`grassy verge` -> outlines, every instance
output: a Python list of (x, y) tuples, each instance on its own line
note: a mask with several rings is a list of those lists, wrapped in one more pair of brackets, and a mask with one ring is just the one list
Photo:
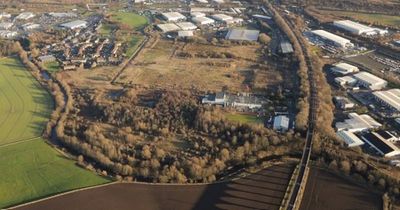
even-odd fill
[(59, 63), (56, 61), (51, 61), (53, 62), (48, 62), (44, 64), (44, 66), (48, 72), (49, 71), (51, 73), (59, 71), (60, 67)]

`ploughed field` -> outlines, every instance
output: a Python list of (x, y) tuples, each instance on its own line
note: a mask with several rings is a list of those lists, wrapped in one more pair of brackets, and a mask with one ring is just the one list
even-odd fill
[(382, 202), (381, 195), (370, 191), (326, 171), (314, 168), (311, 168), (307, 183), (301, 204), (300, 210), (342, 210), (346, 209), (359, 210), (382, 210)]
[(18, 208), (22, 210), (38, 210), (49, 209), (53, 210), (64, 209), (95, 209), (100, 210), (117, 209), (121, 210), (128, 209), (153, 210), (187, 210), (191, 209), (206, 210), (220, 209), (221, 210), (232, 210), (239, 209), (243, 210), (262, 209), (279, 209), (281, 203), (294, 167), (293, 165), (275, 165), (259, 172), (237, 180), (229, 182), (206, 185), (160, 185), (128, 183), (120, 183), (76, 192), (53, 198)]
[(69, 160), (45, 143), (41, 136), (45, 124), (50, 115), (53, 106), (51, 97), (40, 85), (18, 60), (14, 58), (0, 58), (0, 176), (0, 208), (9, 206), (29, 201), (69, 190), (108, 182), (109, 181), (75, 165), (73, 161)]

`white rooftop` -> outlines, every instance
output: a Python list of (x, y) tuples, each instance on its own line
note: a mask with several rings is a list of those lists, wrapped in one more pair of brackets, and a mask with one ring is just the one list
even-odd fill
[(273, 128), (276, 130), (281, 130), (279, 129), (288, 130), (289, 126), (289, 119), (288, 117), (283, 115), (279, 115), (274, 118)]
[(200, 12), (192, 12), (191, 15), (193, 17), (205, 17), (206, 15), (204, 13)]
[(175, 24), (183, 30), (192, 30), (197, 29), (197, 26), (190, 22), (180, 22)]
[(178, 31), (178, 36), (181, 37), (190, 37), (194, 35), (193, 32), (194, 31)]
[(157, 27), (164, 32), (168, 32), (181, 30), (180, 29), (180, 27), (175, 24), (171, 23), (168, 23), (164, 24), (158, 24)]
[(258, 40), (259, 32), (258, 30), (254, 30), (238, 29), (230, 29), (226, 36), (226, 39), (233, 40), (241, 40), (252, 41), (256, 41)]
[(207, 17), (194, 17), (193, 16), (192, 21), (198, 24), (211, 24), (215, 22), (214, 20)]
[(359, 115), (356, 113), (349, 113), (349, 119), (347, 119), (343, 122), (339, 122), (334, 126), (339, 130), (337, 131), (343, 130), (347, 130), (353, 132), (363, 131), (369, 129), (378, 128), (382, 126), (382, 124), (381, 124), (368, 115), (366, 114)]
[(374, 97), (375, 96), (386, 103), (387, 104), (397, 110), (400, 111), (400, 89), (391, 89), (389, 90), (383, 91), (379, 91), (373, 92)]
[(61, 24), (62, 27), (68, 28), (72, 29), (82, 27), (86, 27), (87, 22), (82, 20), (77, 20), (73, 21)]
[(346, 143), (348, 147), (351, 147), (360, 146), (364, 144), (364, 142), (353, 133), (349, 131), (341, 130), (336, 133), (338, 137), (340, 137)]
[(361, 80), (361, 81), (366, 83), (370, 85), (374, 85), (379, 84), (386, 83), (386, 81), (370, 73), (366, 72), (363, 71), (356, 74), (354, 76), (357, 80)]
[(323, 38), (339, 44), (344, 47), (346, 44), (350, 44), (352, 42), (349, 40), (334, 34), (326, 31), (324, 30), (313, 30), (312, 33)]
[(183, 19), (186, 19), (186, 17), (180, 13), (178, 12), (168, 12), (166, 13), (162, 13), (162, 16), (168, 20), (169, 21), (175, 21)]
[(211, 16), (212, 18), (218, 21), (224, 21), (233, 20), (233, 17), (223, 14), (215, 14)]
[(339, 21), (334, 21), (335, 24), (337, 24), (347, 27), (357, 30), (362, 31), (367, 31), (374, 30), (374, 29), (370, 27), (353, 21), (349, 20), (341, 20)]

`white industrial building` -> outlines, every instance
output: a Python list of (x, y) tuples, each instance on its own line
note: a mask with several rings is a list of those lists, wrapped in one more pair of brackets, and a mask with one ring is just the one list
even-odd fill
[(11, 22), (1, 22), (0, 25), (0, 30), (7, 30), (13, 27), (14, 24)]
[(225, 22), (232, 20), (233, 20), (233, 17), (223, 14), (215, 14), (211, 16), (212, 18), (218, 21)]
[(190, 11), (191, 13), (198, 12), (207, 13), (211, 13), (215, 12), (215, 9), (212, 7), (192, 7), (191, 9), (190, 7)]
[(347, 147), (353, 147), (360, 146), (364, 144), (364, 142), (353, 133), (349, 131), (343, 130), (341, 130), (336, 133), (338, 137), (344, 141), (346, 143)]
[(340, 96), (336, 96), (335, 95), (334, 100), (336, 107), (337, 107), (343, 110), (350, 109), (355, 107), (355, 103), (351, 102), (348, 98)]
[(177, 22), (183, 20), (187, 19), (186, 18), (185, 16), (178, 12), (168, 12), (166, 13), (162, 13), (163, 18), (168, 21), (171, 22)]
[(27, 20), (32, 18), (35, 17), (35, 16), (36, 15), (31, 12), (24, 12), (15, 17), (16, 20)]
[(397, 147), (392, 143), (390, 141), (386, 141), (383, 137), (375, 132), (370, 132), (362, 135), (362, 139), (378, 152), (381, 155), (385, 157), (392, 157), (400, 155), (400, 151), (398, 147)]
[(0, 30), (0, 37), (5, 38), (11, 38), (15, 37), (18, 33), (16, 31)]
[(171, 23), (167, 23), (165, 24), (158, 24), (157, 27), (158, 28), (163, 32), (165, 33), (175, 31), (181, 30), (181, 28), (175, 24)]
[(58, 12), (52, 12), (48, 13), (48, 15), (54, 18), (70, 18), (77, 17), (77, 14), (76, 13), (72, 13)]
[(342, 29), (354, 34), (361, 35), (373, 36), (376, 35), (384, 35), (388, 33), (388, 31), (377, 28), (370, 27), (366, 25), (360, 24), (360, 23), (348, 20), (342, 20), (338, 21), (334, 21), (334, 26), (335, 26)]
[(26, 31), (32, 30), (40, 28), (40, 24), (31, 23), (27, 23), (27, 24), (22, 25), (23, 29)]
[(178, 37), (192, 37), (194, 35), (193, 31), (178, 31)]
[(344, 76), (342, 77), (337, 77), (334, 79), (335, 83), (343, 87), (348, 86), (354, 86), (357, 82), (357, 81), (354, 77), (350, 76)]
[(87, 22), (82, 20), (77, 20), (73, 21), (61, 24), (60, 26), (66, 28), (73, 30), (76, 29), (82, 28), (86, 28), (87, 26)]
[(1, 14), (0, 12), (0, 20), (4, 18), (8, 18), (6, 19), (11, 18), (11, 14), (6, 13), (2, 12)]
[(180, 22), (175, 24), (177, 25), (177, 26), (181, 28), (181, 30), (186, 31), (190, 30), (194, 30), (197, 29), (197, 26), (190, 22)]
[(338, 131), (345, 130), (352, 132), (357, 132), (366, 131), (366, 130), (378, 128), (382, 126), (382, 124), (381, 124), (368, 115), (366, 114), (359, 115), (356, 113), (349, 113), (348, 115), (349, 119), (344, 120), (344, 122), (338, 122), (334, 125)]
[(232, 40), (245, 41), (257, 41), (259, 36), (259, 31), (257, 30), (236, 29), (230, 29), (226, 36), (226, 39)]
[(226, 104), (227, 100), (227, 96), (226, 94), (222, 92), (219, 92), (215, 94), (210, 94), (205, 96), (202, 100), (202, 104), (219, 105), (225, 106), (224, 105)]
[(233, 19), (225, 21), (227, 25), (228, 23), (228, 25), (231, 24), (239, 24), (243, 22), (243, 19), (241, 18), (233, 18)]
[(379, 91), (373, 92), (373, 94), (378, 101), (388, 107), (398, 112), (400, 112), (400, 89), (392, 89), (384, 91)]
[(363, 87), (367, 88), (371, 90), (379, 90), (386, 87), (387, 85), (387, 81), (380, 78), (370, 73), (366, 72), (360, 72), (358, 73), (353, 75), (356, 80), (357, 78), (358, 83)]
[(206, 25), (213, 24), (215, 21), (214, 20), (207, 17), (194, 17), (193, 16), (192, 21), (195, 23), (199, 25)]
[(278, 115), (280, 116), (275, 116), (273, 125), (273, 129), (278, 131), (285, 132), (289, 129), (289, 118), (287, 116), (283, 115)]
[(340, 63), (334, 64), (332, 68), (331, 69), (332, 72), (342, 75), (346, 75), (352, 73), (359, 72), (359, 71), (358, 67), (345, 63), (341, 62)]
[(204, 17), (207, 15), (205, 13), (199, 12), (192, 12), (191, 15), (193, 17)]
[(317, 36), (334, 44), (335, 46), (343, 48), (349, 48), (354, 46), (354, 44), (349, 40), (324, 30), (315, 30), (310, 32), (313, 32), (311, 33)]

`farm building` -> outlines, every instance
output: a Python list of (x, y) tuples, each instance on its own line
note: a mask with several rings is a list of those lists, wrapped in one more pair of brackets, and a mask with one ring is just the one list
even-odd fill
[(158, 24), (157, 27), (158, 28), (163, 32), (165, 33), (173, 31), (177, 31), (180, 30), (180, 27), (172, 23), (167, 23), (165, 24)]
[(86, 28), (87, 26), (87, 22), (82, 20), (76, 20), (74, 21), (73, 21), (61, 24), (61, 27), (73, 30), (75, 29), (82, 28)]
[(166, 20), (170, 22), (177, 22), (183, 20), (187, 19), (186, 18), (185, 16), (178, 12), (168, 12), (166, 13), (162, 13), (162, 17)]
[(348, 86), (346, 85), (350, 86), (354, 86), (357, 82), (357, 81), (354, 77), (350, 76), (344, 76), (342, 77), (337, 77), (334, 79), (335, 83), (343, 87)]
[(358, 82), (361, 86), (367, 88), (371, 90), (379, 90), (386, 87), (388, 82), (370, 73), (366, 72), (361, 72), (356, 74), (355, 73), (354, 77)]
[(311, 33), (323, 39), (328, 41), (338, 47), (345, 48), (353, 47), (354, 46), (352, 42), (349, 40), (331, 33), (324, 30), (315, 30)]
[(348, 99), (349, 98), (339, 96), (335, 96), (337, 97), (334, 97), (334, 101), (337, 108), (338, 107), (340, 109), (344, 110), (354, 108), (355, 106), (355, 104)]
[(275, 116), (274, 118), (273, 129), (279, 131), (285, 132), (286, 131), (289, 129), (289, 118), (287, 116), (283, 115), (278, 115), (280, 116)]
[(346, 143), (347, 147), (353, 147), (360, 146), (364, 144), (364, 142), (353, 133), (349, 131), (341, 130), (336, 133), (338, 137), (344, 141)]
[(230, 29), (226, 36), (226, 39), (232, 40), (247, 41), (256, 41), (258, 40), (259, 32), (258, 30), (254, 30), (238, 29)]
[(0, 30), (7, 30), (13, 27), (14, 24), (11, 22), (1, 22), (0, 25)]
[(213, 24), (215, 21), (214, 20), (207, 17), (194, 17), (193, 16), (192, 21), (195, 23), (199, 25), (206, 25)]
[(381, 155), (385, 157), (391, 157), (395, 156), (400, 155), (400, 150), (392, 143), (388, 141), (387, 141), (378, 134), (375, 132), (370, 132), (362, 135), (362, 139), (378, 152)]
[(223, 14), (215, 14), (211, 16), (211, 17), (217, 21), (226, 22), (234, 19), (233, 18), (233, 17)]
[(191, 15), (193, 17), (205, 17), (206, 15), (204, 13), (200, 12), (192, 12)]
[(391, 89), (389, 90), (383, 91), (379, 91), (373, 92), (373, 94), (378, 101), (391, 109), (392, 109), (395, 111), (400, 112), (400, 89)]
[(202, 104), (219, 105), (225, 106), (227, 99), (227, 95), (223, 92), (219, 92), (215, 94), (210, 94), (205, 96), (202, 100)]
[(178, 31), (178, 37), (192, 37), (194, 35), (193, 31)]
[(32, 12), (26, 12), (22, 13), (15, 17), (16, 20), (27, 20), (32, 18), (35, 17), (35, 13), (34, 15)]
[(345, 63), (341, 62), (340, 63), (334, 64), (332, 68), (331, 69), (332, 72), (342, 75), (346, 75), (352, 73), (359, 72), (359, 71), (358, 67)]
[(181, 30), (187, 31), (188, 30), (193, 30), (197, 29), (197, 26), (190, 22), (179, 22), (181, 23), (176, 23), (177, 26), (181, 28)]
[(56, 58), (52, 55), (46, 55), (38, 57), (39, 60), (44, 63), (47, 62), (51, 62), (56, 60)]
[(384, 35), (388, 33), (388, 32), (389, 31), (376, 28), (369, 27), (369, 26), (358, 23), (353, 21), (347, 20), (342, 20), (338, 21), (334, 21), (334, 26), (335, 26), (342, 29), (354, 34), (361, 35), (366, 35), (370, 36), (377, 35)]
[(348, 115), (349, 119), (347, 119), (343, 122), (337, 122), (335, 125), (338, 131), (343, 130), (347, 130), (351, 132), (359, 132), (371, 129), (379, 128), (383, 125), (381, 124), (368, 115), (367, 114), (359, 115), (356, 113), (349, 113)]

